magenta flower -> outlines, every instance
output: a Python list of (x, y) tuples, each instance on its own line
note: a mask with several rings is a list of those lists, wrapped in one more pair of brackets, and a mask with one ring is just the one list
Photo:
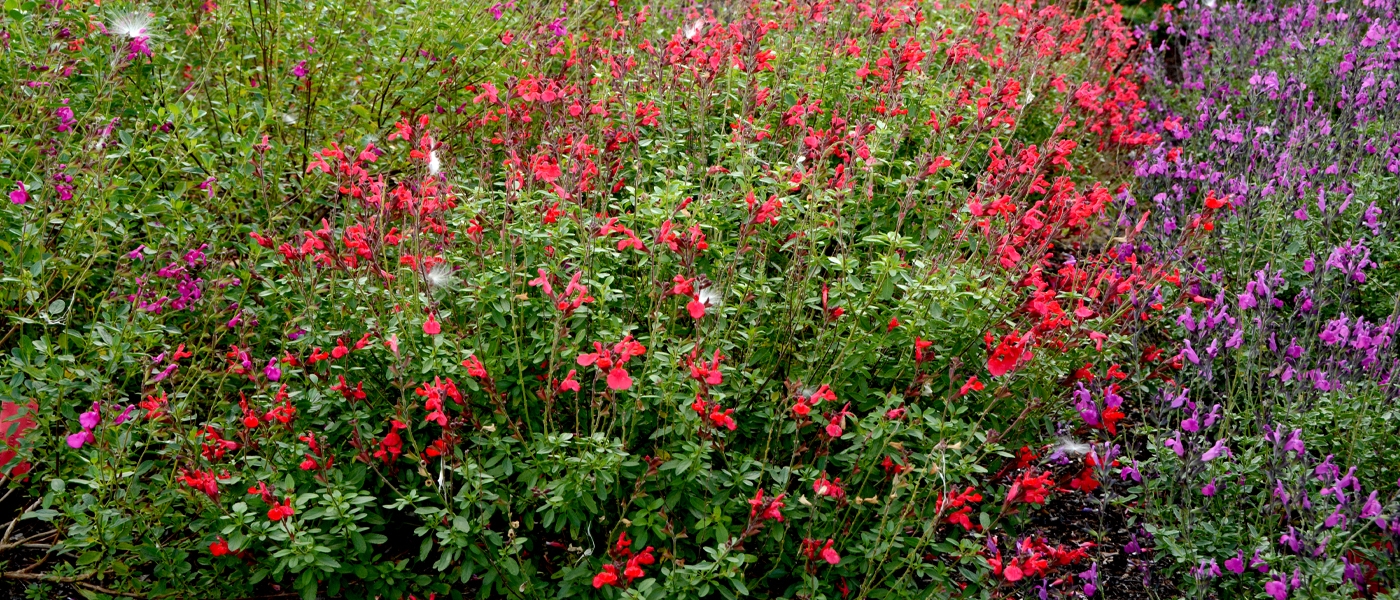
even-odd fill
[(91, 410), (80, 414), (79, 419), (80, 424), (85, 430), (90, 430), (96, 427), (100, 422), (100, 406), (95, 400), (92, 405)]
[(79, 421), (83, 431), (68, 435), (65, 442), (71, 447), (75, 449), (81, 448), (84, 444), (97, 441), (92, 431), (100, 422), (100, 405), (94, 400), (91, 410), (80, 414)]
[(26, 185), (22, 182), (17, 181), (18, 189), (10, 192), (9, 197), (12, 203), (20, 205), (24, 205), (30, 198)]
[(1184, 457), (1184, 448), (1179, 440), (1175, 437), (1163, 441), (1163, 444), (1174, 451), (1178, 457)]
[(89, 431), (85, 430), (77, 433), (71, 434), (66, 438), (66, 442), (71, 448), (78, 449), (82, 448), (85, 443), (95, 442), (95, 436)]
[(1231, 454), (1229, 449), (1225, 444), (1224, 438), (1217, 440), (1217, 442), (1200, 458), (1204, 462), (1208, 462), (1213, 460), (1222, 456), (1230, 456)]
[(1226, 560), (1224, 564), (1225, 568), (1231, 572), (1237, 574), (1242, 574), (1245, 569), (1243, 551), (1239, 549), (1237, 557)]
[(1367, 500), (1363, 505), (1359, 514), (1360, 518), (1365, 519), (1372, 518), (1380, 515), (1382, 508), (1378, 500), (1378, 491), (1372, 491)]

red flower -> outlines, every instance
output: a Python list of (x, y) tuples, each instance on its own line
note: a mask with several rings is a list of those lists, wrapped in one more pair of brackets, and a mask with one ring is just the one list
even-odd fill
[(1003, 337), (1001, 344), (994, 350), (989, 358), (987, 367), (992, 376), (1001, 376), (1015, 369), (1018, 363), (1023, 357), (1024, 350), (1033, 337), (1029, 333), (1022, 337), (1015, 331)]
[(933, 345), (933, 341), (922, 340), (920, 337), (916, 336), (916, 340), (914, 348), (916, 364), (920, 364), (926, 361), (927, 359), (924, 354), (923, 350)]
[(840, 478), (837, 478), (833, 481), (827, 479), (824, 472), (821, 478), (815, 481), (813, 487), (814, 493), (820, 496), (826, 496), (841, 500), (845, 498), (846, 493), (840, 484)]
[(959, 396), (963, 396), (972, 391), (980, 391), (984, 389), (984, 384), (978, 380), (977, 376), (971, 376), (960, 388)]
[[(387, 464), (393, 462), (402, 452), (402, 440), (396, 431), (400, 429), (407, 429), (408, 425), (397, 420), (391, 420), (391, 425), (390, 430), (379, 443), (379, 449), (373, 453), (373, 457), (381, 459)], [(433, 448), (431, 448), (426, 452), (432, 457)]]
[(435, 319), (435, 315), (430, 315), (428, 320), (423, 325), (423, 330), (425, 334), (432, 335), (438, 335), (441, 330), (440, 324)]
[(462, 365), (468, 369), (469, 376), (480, 379), (490, 377), (484, 366), (476, 356), (472, 355), (462, 362)]
[(332, 359), (339, 359), (341, 358), (350, 352), (341, 339), (337, 339), (337, 347), (332, 350), (331, 355)]
[(892, 317), (887, 327), (887, 333), (898, 327), (901, 324), (897, 320), (897, 318)]
[(756, 494), (755, 498), (748, 501), (751, 506), (751, 518), (756, 517), (760, 521), (771, 519), (779, 522), (783, 522), (783, 516), (780, 511), (785, 505), (782, 501), (786, 494), (781, 494), (769, 500), (765, 500), (763, 496), (763, 490), (759, 489)]
[(700, 302), (700, 299), (699, 295), (694, 295), (690, 298), (690, 302), (686, 302), (686, 312), (689, 312), (692, 319), (700, 319), (701, 316), (704, 316), (704, 302)]
[(1116, 435), (1116, 430), (1115, 423), (1126, 416), (1116, 407), (1108, 407), (1100, 416), (1104, 428), (1111, 434)]
[(229, 547), (226, 541), (219, 535), (216, 542), (212, 543), (209, 548), (211, 554), (216, 557), (222, 556), (230, 553)]
[(289, 496), (284, 504), (279, 502), (274, 502), (272, 507), (268, 513), (268, 518), (272, 521), (279, 521), (284, 518), (292, 516), (294, 513), (292, 506), (292, 500)]
[(1049, 493), (1048, 487), (1052, 482), (1052, 476), (1049, 472), (1039, 476), (1034, 475), (1034, 471), (1026, 471), (1018, 480), (1014, 481), (1004, 502), (1004, 506), (1010, 506), (1017, 503), (1041, 504), (1045, 501)]
[(1091, 469), (1086, 467), (1077, 478), (1071, 481), (1071, 487), (1086, 493), (1090, 493), (1099, 487), (1100, 483), (1093, 478)]
[(558, 387), (560, 391), (573, 391), (578, 392), (580, 389), (580, 385), (574, 378), (576, 375), (576, 370), (571, 369), (566, 377), (565, 381), (560, 382)]
[(608, 387), (613, 390), (622, 390), (629, 389), (633, 382), (626, 370), (622, 368), (615, 368), (608, 373), (607, 380)]
[(833, 566), (840, 562), (840, 557), (833, 548), (834, 540), (830, 539), (826, 541), (825, 546), (821, 546), (821, 542), (810, 539), (803, 539), (801, 552), (806, 556), (808, 560), (815, 560), (818, 556)]
[(592, 583), (595, 589), (600, 588), (606, 585), (618, 585), (619, 580), (616, 567), (612, 565), (604, 565), (602, 572), (594, 576)]

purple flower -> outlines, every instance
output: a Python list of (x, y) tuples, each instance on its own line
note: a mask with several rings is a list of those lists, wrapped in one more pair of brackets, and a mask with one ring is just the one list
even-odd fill
[(143, 243), (142, 245), (132, 251), (126, 254), (126, 258), (133, 260), (143, 260), (143, 252), (146, 247)]
[(1372, 230), (1374, 235), (1379, 235), (1379, 224), (1377, 220), (1382, 212), (1373, 201), (1363, 215), (1364, 225)]
[(1215, 404), (1212, 408), (1211, 412), (1208, 414), (1204, 423), (1204, 427), (1208, 428), (1212, 426), (1215, 421), (1221, 416), (1220, 414), (1221, 404)]
[(30, 198), (27, 187), (23, 182), (17, 181), (18, 189), (10, 192), (9, 197), (12, 203), (20, 205), (24, 205)]
[(279, 380), (281, 375), (281, 370), (276, 366), (277, 362), (275, 358), (269, 360), (264, 370), (265, 375), (269, 381), (275, 382)]
[(1199, 431), (1198, 412), (1197, 410), (1190, 418), (1184, 420), (1181, 424), (1181, 428), (1186, 431), (1193, 432)]
[(135, 408), (135, 405), (128, 405), (121, 414), (116, 417), (113, 422), (114, 425), (121, 425), (130, 419), (130, 415)]
[(160, 382), (168, 377), (175, 372), (178, 367), (178, 363), (172, 363), (159, 373), (152, 379), (152, 383)]
[(1260, 551), (1256, 549), (1251, 559), (1250, 567), (1255, 568), (1259, 573), (1263, 574), (1269, 572), (1269, 565), (1260, 558)]
[(566, 19), (562, 18), (557, 18), (549, 24), (548, 28), (553, 35), (557, 37), (563, 37), (567, 34), (567, 30), (564, 25), (566, 23)]
[(1327, 481), (1331, 479), (1336, 479), (1340, 474), (1340, 469), (1330, 462), (1335, 456), (1330, 454), (1325, 457), (1324, 461), (1315, 467), (1314, 473), (1318, 481)]
[(1226, 560), (1224, 564), (1225, 568), (1231, 572), (1237, 574), (1242, 574), (1245, 568), (1243, 560), (1243, 551), (1239, 550), (1236, 557)]
[(1205, 496), (1212, 497), (1216, 494), (1217, 490), (1215, 482), (1217, 480), (1213, 479), (1201, 489), (1201, 493)]
[(1304, 445), (1300, 438), (1302, 432), (1301, 429), (1295, 429), (1286, 440), (1283, 446), (1283, 452), (1294, 451), (1299, 459), (1303, 458), (1305, 451)]
[(1340, 504), (1330, 516), (1325, 519), (1324, 526), (1329, 529), (1336, 527), (1344, 521), (1344, 517), (1340, 512)]
[(1124, 552), (1131, 555), (1139, 553), (1142, 549), (1138, 542), (1135, 533), (1129, 542), (1124, 546)]
[(1083, 586), (1083, 590), (1086, 597), (1093, 597), (1096, 591), (1096, 587), (1094, 584), (1097, 580), (1098, 575), (1097, 568), (1097, 562), (1094, 562), (1089, 569), (1079, 574), (1086, 582)]
[(71, 448), (78, 449), (82, 448), (85, 443), (94, 442), (95, 438), (90, 431), (85, 430), (80, 432), (68, 435), (66, 438), (66, 442)]
[(1287, 587), (1281, 580), (1273, 580), (1265, 584), (1265, 591), (1271, 595), (1276, 600), (1286, 600), (1288, 593)]
[(292, 72), (294, 77), (305, 80), (309, 74), (305, 67), (306, 61), (302, 60), (295, 65)]
[[(72, 129), (71, 125), (75, 122), (73, 110), (67, 106), (61, 106), (53, 112), (60, 123), (55, 127), (55, 131), (60, 132), (64, 132)], [(67, 98), (62, 101), (67, 103)]]
[(1167, 439), (1163, 442), (1164, 446), (1173, 450), (1179, 458), (1184, 456), (1184, 449), (1179, 440), (1175, 437)]
[(91, 410), (80, 414), (79, 419), (80, 425), (86, 430), (90, 430), (96, 427), (100, 422), (100, 405), (95, 400), (92, 405)]
[(1182, 356), (1184, 357), (1192, 363), (1198, 365), (1200, 362), (1199, 356), (1191, 346), (1190, 340), (1185, 340), (1185, 346), (1182, 351)]
[(1378, 491), (1372, 491), (1367, 500), (1363, 505), (1359, 514), (1359, 518), (1366, 519), (1375, 517), (1380, 515), (1382, 508), (1378, 500)]
[(1216, 441), (1216, 442), (1206, 453), (1202, 455), (1201, 460), (1205, 462), (1211, 461), (1222, 456), (1230, 456), (1230, 449), (1225, 445), (1225, 441), (1223, 438)]

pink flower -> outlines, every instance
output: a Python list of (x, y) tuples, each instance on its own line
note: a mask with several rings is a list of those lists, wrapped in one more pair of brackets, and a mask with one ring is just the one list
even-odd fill
[(18, 184), (19, 188), (9, 193), (10, 200), (15, 204), (24, 205), (30, 198), (26, 185), (22, 182), (15, 182)]
[(80, 432), (69, 435), (66, 439), (67, 444), (72, 448), (79, 449), (86, 443), (95, 442), (95, 438), (90, 431), (85, 430)]
[(632, 380), (626, 370), (622, 368), (615, 368), (610, 371), (607, 377), (607, 382), (610, 389), (615, 390), (622, 390), (629, 389), (632, 384)]
[(435, 316), (430, 315), (429, 319), (423, 325), (423, 330), (425, 334), (432, 335), (438, 335), (441, 331), (441, 325), (435, 320)]
[(565, 380), (559, 383), (559, 389), (562, 391), (573, 391), (578, 392), (580, 389), (580, 385), (574, 378), (577, 374), (576, 370), (571, 369), (567, 375)]

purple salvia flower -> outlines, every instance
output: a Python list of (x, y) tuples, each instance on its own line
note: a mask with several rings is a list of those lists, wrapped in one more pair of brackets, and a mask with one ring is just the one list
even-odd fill
[(85, 443), (96, 442), (95, 437), (88, 429), (80, 432), (68, 435), (66, 438), (67, 445), (75, 449), (80, 449)]
[(1378, 491), (1373, 490), (1359, 512), (1358, 517), (1362, 519), (1369, 519), (1380, 515), (1382, 508), (1378, 500)]
[(1283, 446), (1283, 452), (1294, 451), (1299, 459), (1303, 458), (1305, 451), (1304, 443), (1300, 439), (1302, 429), (1295, 429), (1286, 440)]
[(1326, 518), (1324, 522), (1324, 527), (1330, 529), (1336, 527), (1345, 520), (1343, 515), (1340, 512), (1340, 505), (1335, 509), (1333, 514)]
[(1207, 428), (1211, 427), (1216, 420), (1220, 417), (1221, 404), (1215, 404), (1209, 414), (1208, 414), (1204, 423), (1204, 427)]
[(100, 422), (100, 406), (98, 402), (94, 401), (90, 410), (80, 414), (79, 421), (83, 429), (90, 430), (96, 427)]
[(130, 413), (137, 407), (134, 405), (128, 405), (121, 414), (116, 417), (113, 422), (114, 425), (120, 425), (130, 419)]
[(1217, 440), (1213, 446), (1202, 455), (1201, 460), (1204, 462), (1208, 462), (1213, 460), (1222, 456), (1230, 456), (1230, 450), (1225, 444), (1225, 440), (1222, 438)]
[(1237, 556), (1238, 557), (1231, 558), (1225, 561), (1224, 565), (1226, 569), (1235, 574), (1242, 574), (1245, 569), (1243, 550), (1239, 550)]
[(1168, 439), (1163, 442), (1164, 446), (1173, 450), (1179, 458), (1184, 456), (1185, 449), (1177, 438), (1179, 436), (1179, 432), (1178, 435)]
[(172, 363), (152, 379), (152, 383), (160, 382), (168, 377), (178, 369), (178, 363)]
[(12, 203), (20, 205), (26, 204), (31, 199), (27, 187), (23, 182), (15, 181), (19, 188), (9, 193), (9, 197)]
[(1182, 351), (1182, 356), (1194, 364), (1200, 365), (1200, 359), (1197, 353), (1191, 346), (1190, 339), (1185, 340), (1185, 346)]
[(1199, 431), (1199, 423), (1198, 419), (1199, 413), (1199, 409), (1193, 413), (1192, 416), (1182, 421), (1181, 425), (1181, 429), (1191, 432), (1195, 432)]

